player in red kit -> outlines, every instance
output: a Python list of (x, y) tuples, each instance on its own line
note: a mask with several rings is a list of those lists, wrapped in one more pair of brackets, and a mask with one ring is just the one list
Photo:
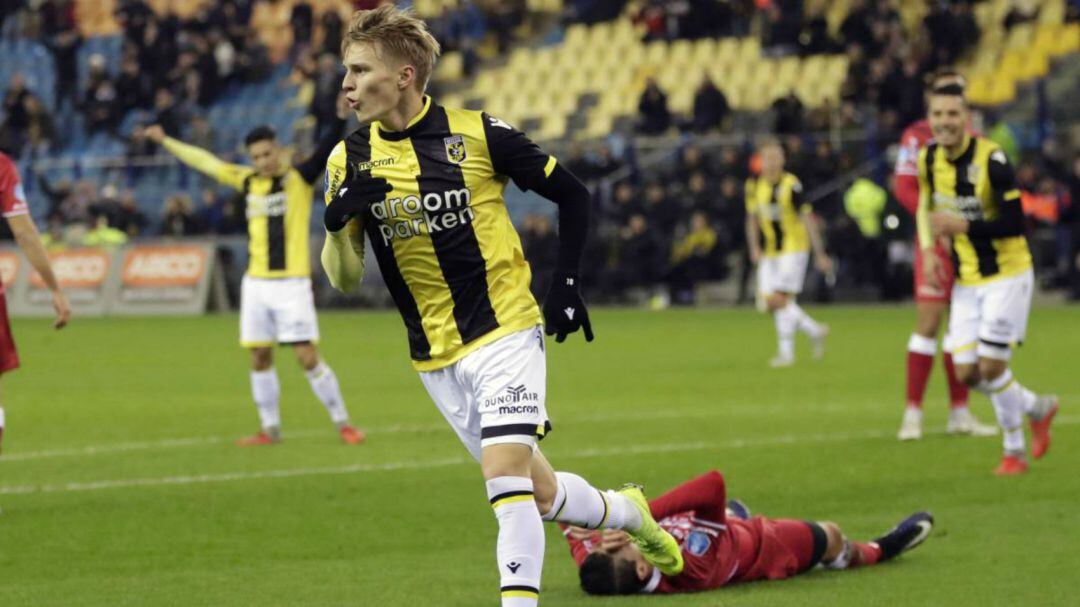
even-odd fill
[[(70, 316), (70, 307), (53, 273), (45, 250), (30, 214), (17, 168), (12, 160), (0, 151), (0, 213), (8, 223), (17, 243), (31, 265), (38, 273), (51, 292), (56, 316), (54, 327), (58, 329), (66, 325)], [(7, 314), (6, 300), (2, 284), (0, 284), (0, 374), (15, 370), (20, 364)], [(5, 413), (0, 400), (0, 441), (2, 441), (5, 422)]]
[[(898, 438), (903, 441), (920, 439), (922, 435), (922, 403), (937, 350), (940, 327), (949, 305), (954, 278), (954, 267), (949, 247), (938, 243), (932, 252), (940, 259), (941, 274), (938, 287), (924, 275), (921, 247), (916, 246), (913, 270), (917, 317), (916, 326), (908, 341), (906, 406)], [(917, 161), (920, 149), (931, 142), (932, 134), (927, 119), (920, 119), (906, 128), (901, 137), (894, 175), (894, 195), (904, 208), (914, 217), (919, 203), (919, 191)], [(968, 387), (956, 378), (951, 351), (942, 351), (942, 358), (948, 383), (950, 402), (950, 412), (947, 430), (948, 434), (965, 434), (979, 436), (991, 436), (997, 433), (997, 426), (980, 423), (968, 407)], [(956, 71), (945, 69), (935, 73), (930, 82), (930, 88), (942, 84), (965, 84), (962, 76)]]
[(727, 509), (725, 481), (720, 472), (712, 471), (687, 482), (649, 503), (654, 519), (679, 541), (685, 564), (683, 571), (676, 576), (665, 576), (644, 560), (623, 532), (610, 530), (598, 531), (563, 526), (574, 560), (579, 565), (582, 588), (590, 594), (682, 593), (716, 589), (733, 583), (784, 579), (806, 571), (819, 564), (832, 569), (846, 569), (877, 564), (890, 559), (923, 543), (932, 529), (933, 517), (923, 511), (907, 518), (891, 531), (870, 543), (850, 542), (835, 523), (745, 516)]

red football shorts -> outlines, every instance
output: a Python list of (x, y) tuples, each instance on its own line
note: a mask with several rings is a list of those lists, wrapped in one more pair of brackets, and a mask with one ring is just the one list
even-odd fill
[(757, 537), (752, 555), (742, 554), (739, 559), (750, 561), (737, 577), (735, 581), (744, 582), (766, 579), (773, 580), (784, 579), (805, 571), (819, 563), (827, 547), (827, 537), (823, 529), (813, 522), (790, 519), (769, 519), (762, 517), (755, 517), (747, 522), (752, 535)]
[(3, 291), (0, 289), (0, 373), (11, 371), (18, 368), (20, 365), (15, 343), (10, 325), (6, 303), (6, 297)]
[(955, 269), (951, 254), (947, 249), (939, 244), (934, 247), (932, 254), (936, 255), (941, 262), (942, 270), (942, 284), (940, 289), (929, 284), (923, 270), (923, 252), (916, 242), (914, 262), (914, 290), (916, 302), (949, 303), (951, 299), (951, 293), (955, 279)]

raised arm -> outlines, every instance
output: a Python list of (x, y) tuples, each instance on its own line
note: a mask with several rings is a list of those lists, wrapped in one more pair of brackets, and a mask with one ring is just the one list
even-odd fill
[(726, 520), (726, 490), (724, 478), (718, 471), (712, 470), (676, 487), (650, 502), (650, 509), (655, 519), (659, 520), (678, 513), (693, 511), (697, 518), (717, 523), (724, 524)]
[(334, 121), (329, 133), (318, 142), (314, 151), (307, 159), (294, 166), (305, 181), (313, 184), (327, 165), (329, 157), (341, 140), (342, 131), (346, 122), (340, 118)]
[(237, 190), (242, 190), (245, 178), (253, 172), (251, 168), (225, 162), (208, 151), (196, 146), (190, 145), (166, 135), (161, 127), (156, 124), (147, 128), (145, 132), (147, 138), (162, 146), (184, 164), (207, 175), (225, 185)]

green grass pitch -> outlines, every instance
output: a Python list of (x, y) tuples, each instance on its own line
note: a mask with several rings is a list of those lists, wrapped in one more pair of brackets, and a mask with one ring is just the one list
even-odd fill
[[(2, 380), (9, 425), (0, 466), (0, 606), (245, 605), (496, 606), (495, 525), (479, 473), (426, 395), (408, 362), (404, 329), (391, 311), (321, 314), (324, 355), (340, 378), (352, 416), (369, 434), (367, 445), (342, 446), (288, 350), (277, 351), (286, 442), (273, 448), (240, 449), (231, 443), (258, 426), (249, 394), (246, 353), (237, 347), (236, 316), (183, 319), (78, 319), (64, 332), (53, 332), (43, 320), (14, 322), (24, 368)], [(989, 473), (999, 460), (1000, 440), (945, 437), (946, 391), (938, 366), (927, 394), (927, 437), (912, 445), (895, 441), (903, 401), (904, 348), (915, 317), (911, 306), (810, 309), (834, 330), (826, 360), (814, 364), (802, 337), (796, 368), (770, 371), (765, 364), (775, 347), (771, 319), (748, 310), (592, 311), (597, 341), (549, 342), (548, 406), (555, 428), (542, 447), (556, 467), (580, 473), (600, 487), (640, 481), (652, 495), (712, 467), (725, 472), (730, 492), (764, 515), (835, 520), (854, 538), (869, 539), (916, 509), (932, 509), (939, 523), (926, 545), (888, 565), (849, 572), (815, 572), (784, 582), (750, 584), (697, 595), (597, 599), (584, 596), (558, 529), (549, 528), (542, 604), (551, 606), (608, 605), (698, 606), (741, 605), (1076, 605), (1080, 528), (1080, 454), (1078, 362), (1080, 307), (1035, 308), (1028, 339), (1014, 362), (1018, 378), (1035, 391), (1055, 391), (1064, 397), (1052, 451), (1023, 478), (998, 479)], [(973, 409), (984, 420), (993, 419), (988, 401), (973, 393)]]

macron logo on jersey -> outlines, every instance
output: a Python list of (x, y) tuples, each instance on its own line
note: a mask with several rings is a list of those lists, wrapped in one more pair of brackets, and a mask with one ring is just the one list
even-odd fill
[(492, 126), (495, 127), (503, 128), (508, 130), (512, 130), (512, 128), (509, 124), (502, 120), (494, 117), (489, 116), (489, 121)]

